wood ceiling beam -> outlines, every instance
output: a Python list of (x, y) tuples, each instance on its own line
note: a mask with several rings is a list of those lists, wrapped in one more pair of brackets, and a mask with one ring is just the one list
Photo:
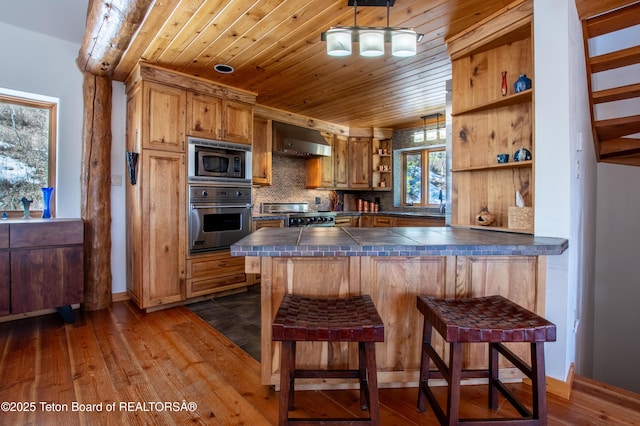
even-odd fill
[(99, 76), (110, 76), (119, 62), (132, 37), (141, 23), (152, 0), (91, 0), (89, 4), (85, 32), (76, 62), (80, 70)]

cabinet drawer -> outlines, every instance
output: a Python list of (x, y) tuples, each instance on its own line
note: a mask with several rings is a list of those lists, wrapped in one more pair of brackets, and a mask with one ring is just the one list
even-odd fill
[(41, 222), (19, 223), (11, 223), (10, 242), (10, 248), (26, 248), (83, 244), (83, 231), (84, 227), (82, 221), (45, 221)]
[(399, 217), (395, 219), (395, 226), (400, 227), (418, 227), (441, 226), (445, 226), (444, 218), (401, 218)]
[(394, 226), (393, 218), (391, 217), (384, 217), (374, 216), (373, 221), (373, 226), (376, 227), (390, 227)]
[(246, 286), (246, 277), (244, 273), (240, 273), (238, 274), (234, 274), (203, 279), (198, 279), (188, 280), (187, 285), (187, 292), (186, 297), (189, 298), (207, 294)]
[(244, 257), (231, 257), (229, 250), (221, 252), (187, 260), (187, 279), (196, 279), (223, 276), (244, 273)]
[(337, 216), (335, 220), (335, 226), (338, 227), (357, 227), (358, 225), (358, 217), (354, 216)]

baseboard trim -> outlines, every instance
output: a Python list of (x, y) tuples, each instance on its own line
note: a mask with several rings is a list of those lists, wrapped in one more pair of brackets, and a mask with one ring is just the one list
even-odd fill
[(125, 291), (126, 292), (112, 293), (112, 301), (114, 302), (118, 302), (123, 301), (130, 300), (130, 298), (127, 292)]
[[(550, 377), (546, 377), (546, 387), (547, 393), (552, 394), (559, 397), (564, 399), (569, 400), (573, 384), (574, 376), (574, 363), (571, 363), (570, 367), (568, 372), (566, 381)], [(523, 378), (523, 383), (531, 385), (531, 380), (527, 378)]]

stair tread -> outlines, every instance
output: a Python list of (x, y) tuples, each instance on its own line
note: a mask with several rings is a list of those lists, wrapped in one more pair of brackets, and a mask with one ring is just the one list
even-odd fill
[(636, 3), (622, 8), (611, 11), (585, 20), (586, 29), (588, 38), (591, 38), (606, 34), (636, 25), (640, 23), (640, 3)]
[(593, 92), (593, 102), (596, 104), (640, 97), (640, 83), (628, 85)]
[(614, 139), (640, 132), (640, 115), (635, 115), (633, 116), (628, 116), (611, 119), (594, 121), (595, 126), (598, 138), (601, 142), (607, 140)]
[(599, 161), (616, 164), (640, 166), (640, 138), (616, 138), (600, 144)]
[(596, 56), (589, 58), (589, 65), (592, 73), (595, 73), (626, 66), (640, 63), (640, 46), (634, 46), (629, 48), (624, 49), (606, 54)]

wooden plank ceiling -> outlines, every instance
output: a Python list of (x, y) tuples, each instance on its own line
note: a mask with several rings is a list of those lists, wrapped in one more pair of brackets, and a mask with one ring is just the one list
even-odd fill
[[(445, 82), (451, 77), (451, 65), (443, 39), (465, 29), (509, 4), (510, 0), (396, 0), (390, 11), (390, 27), (411, 27), (426, 36), (418, 45), (418, 55), (410, 58), (394, 58), (388, 52), (380, 58), (362, 58), (356, 53), (349, 57), (337, 58), (328, 56), (319, 35), (333, 25), (351, 26), (354, 22), (354, 9), (344, 0), (303, 1), (299, 0), (164, 0), (152, 2), (145, 18), (115, 70), (114, 79), (122, 82), (139, 60), (257, 93), (257, 102), (262, 105), (345, 126), (361, 128), (403, 128), (422, 124), (421, 116), (444, 110), (445, 100)], [(386, 26), (386, 7), (357, 7), (357, 26)], [(236, 71), (231, 74), (220, 74), (212, 68), (218, 63), (231, 65)]]

